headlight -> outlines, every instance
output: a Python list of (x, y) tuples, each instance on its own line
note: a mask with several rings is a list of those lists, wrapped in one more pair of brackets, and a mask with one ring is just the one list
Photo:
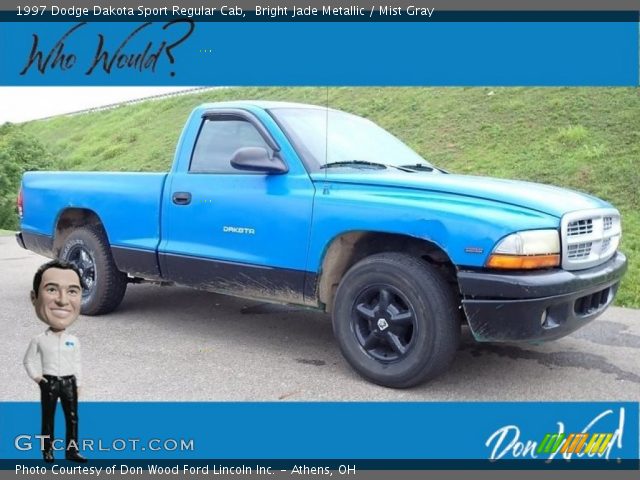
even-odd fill
[(559, 234), (557, 230), (533, 230), (514, 233), (502, 239), (495, 247), (486, 264), (487, 268), (506, 269), (533, 269), (555, 267), (560, 264), (560, 245)]

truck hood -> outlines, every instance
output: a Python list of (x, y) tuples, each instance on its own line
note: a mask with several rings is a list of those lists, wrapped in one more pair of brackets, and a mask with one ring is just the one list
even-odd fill
[(593, 196), (572, 190), (536, 183), (476, 176), (449, 174), (392, 172), (388, 170), (352, 173), (339, 173), (319, 172), (312, 174), (312, 179), (317, 182), (326, 181), (333, 183), (344, 183), (406, 189), (415, 189), (427, 191), (441, 192), (470, 197), (475, 197), (518, 206), (552, 215), (560, 218), (566, 213), (579, 210), (599, 208), (613, 208), (610, 204)]

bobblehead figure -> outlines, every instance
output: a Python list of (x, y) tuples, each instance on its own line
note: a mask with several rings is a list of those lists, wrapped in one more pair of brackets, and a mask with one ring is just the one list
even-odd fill
[(57, 403), (59, 398), (65, 415), (66, 427), (65, 459), (77, 462), (86, 462), (85, 458), (78, 453), (78, 388), (81, 383), (80, 346), (77, 338), (65, 331), (77, 318), (80, 312), (82, 296), (82, 290), (79, 271), (74, 265), (57, 260), (53, 260), (41, 266), (34, 276), (31, 300), (38, 318), (50, 327), (32, 339), (24, 358), (24, 366), (29, 376), (40, 386), (41, 398), (43, 449), (42, 453), (45, 462), (54, 462), (54, 420)]

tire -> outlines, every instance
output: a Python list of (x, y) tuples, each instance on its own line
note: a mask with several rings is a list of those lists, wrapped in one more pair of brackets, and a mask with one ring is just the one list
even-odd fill
[(460, 339), (460, 318), (453, 293), (449, 286), (435, 269), (421, 259), (400, 253), (381, 253), (366, 258), (354, 265), (343, 277), (337, 290), (333, 314), (333, 330), (345, 358), (358, 373), (374, 383), (388, 387), (403, 388), (411, 387), (431, 379), (446, 370), (452, 361), (458, 348)]
[(81, 313), (87, 315), (100, 315), (108, 313), (116, 309), (120, 304), (124, 296), (127, 285), (127, 275), (117, 269), (113, 259), (108, 241), (101, 227), (97, 226), (86, 226), (73, 231), (66, 239), (59, 255), (60, 259), (76, 264), (82, 273), (81, 283), (83, 287)]

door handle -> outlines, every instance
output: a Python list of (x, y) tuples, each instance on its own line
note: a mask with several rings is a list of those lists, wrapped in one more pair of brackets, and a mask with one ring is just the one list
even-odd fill
[(173, 192), (172, 200), (174, 204), (179, 205), (187, 205), (191, 203), (191, 193), (187, 192), (175, 192), (174, 194)]

